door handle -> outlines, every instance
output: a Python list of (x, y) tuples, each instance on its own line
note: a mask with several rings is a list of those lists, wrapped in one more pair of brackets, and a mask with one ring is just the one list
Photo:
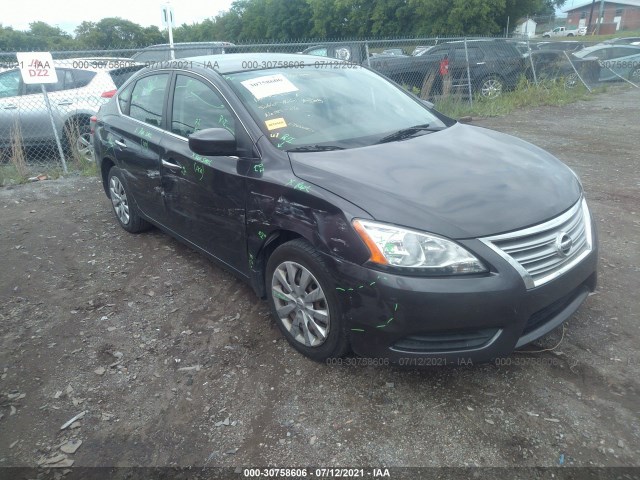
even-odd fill
[(163, 159), (162, 162), (162, 166), (173, 170), (181, 170), (182, 168), (180, 165), (169, 162)]
[(73, 101), (69, 101), (63, 101), (58, 103), (59, 106), (69, 106), (73, 104)]
[(127, 148), (127, 146), (125, 142), (120, 140), (114, 140), (114, 143), (120, 147), (123, 148)]
[(17, 105), (13, 104), (8, 104), (3, 107), (6, 110), (18, 109)]

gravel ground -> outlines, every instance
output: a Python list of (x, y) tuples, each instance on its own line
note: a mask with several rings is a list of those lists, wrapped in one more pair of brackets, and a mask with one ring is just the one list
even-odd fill
[[(546, 107), (473, 123), (522, 137), (554, 153), (580, 174), (601, 236), (600, 287), (565, 326), (508, 358), (509, 363), (420, 370), (351, 365), (329, 366), (309, 361), (291, 349), (280, 335), (264, 304), (247, 286), (158, 230), (131, 236), (118, 227), (108, 202), (96, 178), (71, 178), (0, 189), (0, 466), (66, 465), (83, 466), (551, 466), (638, 466), (640, 457), (639, 344), (639, 211), (640, 89), (599, 94), (591, 100), (560, 108)], [(82, 413), (82, 417), (61, 431), (62, 424)]]

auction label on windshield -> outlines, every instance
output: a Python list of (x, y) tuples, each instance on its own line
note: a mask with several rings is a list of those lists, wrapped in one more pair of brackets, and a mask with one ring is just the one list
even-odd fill
[(298, 88), (292, 83), (282, 74), (275, 74), (273, 75), (264, 76), (249, 80), (242, 81), (241, 84), (250, 91), (253, 96), (258, 100), (275, 95), (286, 93), (290, 93), (298, 91)]
[(269, 131), (287, 127), (287, 124), (284, 118), (275, 118), (277, 119), (273, 119), (265, 121), (266, 126)]

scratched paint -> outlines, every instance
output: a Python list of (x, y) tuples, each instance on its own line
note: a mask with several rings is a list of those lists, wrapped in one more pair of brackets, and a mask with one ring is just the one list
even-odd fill
[(254, 165), (253, 170), (258, 173), (263, 173), (264, 171), (264, 166), (261, 162), (260, 164)]
[(259, 231), (258, 234), (259, 238), (262, 240), (266, 239), (267, 235), (262, 231)]

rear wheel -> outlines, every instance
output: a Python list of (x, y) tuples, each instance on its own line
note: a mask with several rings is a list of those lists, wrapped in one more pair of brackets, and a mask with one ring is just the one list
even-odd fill
[(501, 77), (497, 75), (489, 75), (480, 82), (479, 89), (480, 94), (482, 98), (489, 99), (493, 99), (499, 97), (502, 93), (504, 87), (504, 83)]
[(93, 148), (91, 143), (89, 118), (80, 118), (72, 120), (65, 125), (64, 132), (64, 142), (65, 152), (73, 160), (77, 163), (93, 162)]
[(578, 76), (575, 72), (566, 76), (565, 79), (564, 83), (565, 89), (571, 89), (576, 87), (580, 81)]
[(151, 225), (141, 217), (134, 203), (129, 196), (125, 186), (124, 178), (122, 172), (119, 168), (114, 166), (109, 170), (108, 180), (109, 196), (112, 202), (113, 209), (116, 217), (122, 228), (131, 233), (138, 233), (149, 229)]
[(301, 239), (297, 239), (279, 246), (270, 257), (267, 264), (266, 279), (268, 283), (268, 299), (274, 317), (282, 333), (291, 345), (306, 356), (317, 361), (343, 356), (349, 349), (345, 325), (332, 278), (322, 258), (309, 243)]

